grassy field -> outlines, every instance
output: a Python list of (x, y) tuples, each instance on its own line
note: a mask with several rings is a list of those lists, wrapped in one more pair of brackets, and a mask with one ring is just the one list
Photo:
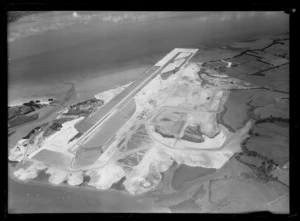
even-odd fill
[(181, 189), (186, 182), (189, 182), (199, 178), (215, 172), (216, 170), (217, 169), (213, 169), (201, 167), (191, 167), (184, 164), (182, 164), (174, 173), (173, 179), (172, 182), (172, 187), (177, 190)]
[(258, 92), (262, 91), (264, 90), (237, 90), (235, 91), (231, 91), (231, 92), (228, 99), (225, 103), (224, 105), (226, 109), (226, 111), (224, 114), (222, 119), (225, 124), (229, 126), (235, 131), (243, 126), (245, 121), (250, 118), (249, 117), (247, 112), (249, 108), (246, 103), (247, 103), (252, 96)]

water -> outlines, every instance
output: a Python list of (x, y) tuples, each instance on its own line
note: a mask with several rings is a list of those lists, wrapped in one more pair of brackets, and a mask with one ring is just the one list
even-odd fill
[(282, 12), (267, 13), (263, 12), (229, 12), (225, 13), (219, 12), (209, 13), (197, 13), (189, 16), (142, 22), (133, 22), (125, 24), (113, 23), (107, 23), (96, 20), (86, 24), (80, 23), (68, 26), (61, 30), (54, 30), (34, 35), (17, 40), (9, 44), (9, 55), (10, 59), (9, 68), (9, 101), (24, 96), (45, 93), (60, 93), (67, 90), (65, 86), (59, 86), (62, 80), (67, 81), (80, 81), (92, 77), (111, 74), (112, 70), (127, 69), (134, 67), (141, 67), (153, 65), (157, 60), (176, 47), (183, 47), (200, 48), (204, 46), (218, 46), (226, 42), (246, 39), (261, 35), (275, 34), (288, 31), (288, 16)]
[(17, 182), (10, 178), (8, 180), (9, 189), (8, 187), (8, 212), (11, 213), (76, 213), (83, 213), (88, 212), (92, 213), (105, 212), (118, 212), (123, 213), (128, 212), (141, 213), (139, 212), (153, 212), (152, 204), (148, 202), (139, 201), (133, 197), (125, 193), (115, 190), (100, 191), (79, 187), (51, 186), (50, 184), (36, 183), (31, 182), (26, 184)]
[[(35, 96), (42, 97), (63, 94), (69, 89), (62, 82), (75, 82), (78, 89), (88, 78), (92, 81), (97, 77), (99, 81), (89, 90), (99, 91), (104, 90), (98, 85), (106, 85), (111, 81), (115, 84), (119, 83), (118, 78), (132, 80), (140, 74), (131, 72), (135, 68), (146, 69), (174, 48), (179, 47), (199, 48), (204, 47), (217, 47), (227, 42), (234, 41), (246, 40), (259, 36), (288, 32), (289, 16), (281, 12), (214, 12), (210, 13), (204, 12), (182, 17), (152, 21), (137, 22), (124, 24), (93, 21), (86, 24), (80, 23), (69, 26), (59, 30), (54, 30), (22, 38), (9, 43), (9, 71), (8, 75), (9, 103), (19, 98)], [(9, 208), (11, 212), (126, 212), (151, 211), (151, 204), (138, 202), (134, 198), (113, 190), (105, 191), (95, 191), (77, 188), (55, 187), (45, 184), (19, 183), (9, 178), (9, 186), (8, 190), (9, 200)], [(58, 13), (47, 12), (49, 19)], [(116, 76), (112, 73), (121, 73)]]

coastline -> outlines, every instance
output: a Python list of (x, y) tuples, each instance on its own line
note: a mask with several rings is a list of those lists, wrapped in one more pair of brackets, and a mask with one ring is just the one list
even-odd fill
[[(111, 188), (105, 190), (96, 188), (97, 187), (86, 185), (74, 185), (74, 186), (67, 184), (62, 183), (58, 184), (53, 184), (48, 181), (35, 181), (36, 177), (32, 180), (23, 181), (18, 179), (14, 176), (12, 172), (13, 172), (11, 168), (9, 168), (8, 178), (12, 180), (17, 183), (21, 184), (34, 185), (44, 186), (44, 187), (56, 189), (57, 187), (75, 189), (85, 190), (97, 192), (109, 192), (120, 193), (126, 196), (131, 196), (129, 197), (135, 198), (135, 196), (124, 190), (119, 190)], [(10, 164), (9, 167), (11, 167)]]
[[(115, 84), (114, 88), (120, 87), (125, 84), (131, 81), (131, 80), (126, 81), (127, 77), (126, 75), (124, 78), (115, 78), (121, 74), (115, 73), (115, 75), (100, 76), (92, 78), (86, 78), (84, 82), (80, 86), (81, 89), (88, 88), (90, 89), (86, 91), (79, 91), (79, 95), (81, 92), (81, 99), (83, 99), (83, 95), (85, 96), (92, 95), (94, 96), (101, 92), (105, 91), (106, 89), (96, 92), (91, 89), (98, 86), (100, 89), (101, 85), (110, 89), (113, 88), (109, 85)], [(135, 199), (143, 196), (137, 195), (133, 195), (125, 191), (121, 191), (110, 188), (105, 190), (99, 189), (95, 187), (87, 185), (81, 186), (74, 186), (62, 183), (57, 185), (53, 184), (48, 181), (47, 182), (39, 181), (21, 181), (16, 179), (12, 173), (10, 173), (10, 178), (16, 182), (23, 184), (44, 186), (52, 188), (67, 188), (73, 190), (88, 191), (108, 194), (113, 193), (118, 193), (122, 192), (122, 193)], [(224, 105), (224, 110), (220, 113), (217, 118), (217, 122), (223, 124), (223, 116), (227, 110)], [(197, 185), (194, 179), (185, 186)], [(134, 78), (135, 73), (131, 74), (129, 78)], [(116, 82), (124, 82), (122, 83), (116, 84)], [(141, 70), (137, 68), (133, 70), (135, 70)], [(126, 71), (131, 72), (131, 69)], [(95, 79), (99, 79), (96, 82)], [(201, 180), (200, 178), (195, 180)], [(223, 126), (228, 126), (227, 124)], [(213, 177), (212, 175), (208, 177)], [(136, 73), (138, 75), (138, 71)], [(138, 76), (141, 74), (140, 72)], [(107, 83), (109, 80), (109, 84)], [(90, 86), (93, 85), (93, 87)], [(220, 173), (215, 173), (218, 174)]]
[(10, 213), (49, 213), (49, 209), (44, 206), (53, 203), (55, 204), (51, 209), (51, 213), (80, 212), (93, 212), (91, 213), (100, 212), (135, 212), (142, 213), (157, 212), (156, 208), (154, 208), (152, 202), (143, 200), (126, 192), (113, 189), (102, 190), (89, 186), (72, 186), (65, 184), (53, 185), (47, 182), (25, 182), (15, 179), (12, 175), (8, 175), (8, 182), (9, 186), (8, 190), (9, 200), (8, 202)]
[[(81, 76), (71, 80), (66, 79), (64, 82), (70, 82), (74, 83), (78, 97), (78, 101), (85, 100), (92, 97), (97, 94), (110, 89), (115, 88), (121, 85), (128, 84), (143, 73), (149, 68), (148, 64), (133, 66), (135, 65), (127, 65), (121, 68), (115, 69), (108, 71), (103, 70), (99, 70), (92, 74), (81, 73)], [(42, 86), (31, 85), (27, 85), (24, 90), (20, 90), (20, 88), (15, 85), (9, 88), (9, 93), (12, 97), (8, 96), (8, 106), (14, 106), (21, 105), (26, 102), (33, 100), (47, 101), (51, 98), (54, 100), (61, 100), (71, 87), (62, 82), (56, 83), (51, 82)]]
[(19, 98), (9, 101), (8, 102), (8, 106), (12, 107), (16, 106), (20, 106), (25, 103), (27, 103), (31, 101), (35, 101), (38, 100), (40, 101), (39, 104), (49, 104), (49, 99), (53, 99), (53, 100), (55, 99), (51, 96), (47, 97), (37, 97), (23, 98)]
[[(149, 67), (137, 67), (135, 68), (128, 69), (123, 68), (123, 73), (119, 68), (119, 72), (114, 71), (116, 70), (111, 71), (112, 74), (108, 74), (100, 76), (92, 77), (85, 77), (80, 83), (80, 85), (76, 86), (76, 92), (80, 94), (85, 93), (85, 95), (90, 94), (94, 97), (99, 93), (100, 93), (109, 89), (113, 89), (121, 87), (125, 84), (129, 82), (131, 82), (136, 78), (141, 75), (141, 71), (145, 69), (146, 71)], [(49, 182), (45, 183), (48, 185), (56, 186), (71, 187), (78, 188), (75, 186), (69, 185), (65, 185), (62, 183), (57, 185)], [(87, 185), (88, 186), (84, 186), (84, 189), (88, 188), (86, 189), (101, 190), (94, 187)], [(35, 183), (39, 183), (41, 182), (32, 181)], [(128, 75), (130, 76), (130, 80), (128, 80)], [(95, 88), (97, 88), (97, 92), (94, 91)], [(65, 86), (67, 84), (63, 82), (62, 82)], [(88, 89), (89, 90), (84, 91), (87, 87)], [(26, 180), (25, 183), (27, 183)], [(82, 96), (81, 99), (83, 98)], [(226, 113), (226, 108), (225, 111)]]

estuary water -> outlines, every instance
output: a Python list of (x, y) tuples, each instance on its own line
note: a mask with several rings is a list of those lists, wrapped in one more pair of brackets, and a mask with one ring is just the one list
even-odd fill
[[(40, 31), (35, 27), (37, 33), (9, 42), (8, 47), (9, 64), (8, 69), (8, 92), (9, 104), (15, 103), (21, 99), (29, 99), (33, 97), (60, 97), (69, 89), (64, 82), (75, 82), (78, 92), (95, 93), (107, 89), (112, 86), (133, 80), (167, 53), (175, 48), (181, 47), (196, 48), (218, 47), (228, 42), (246, 40), (266, 35), (278, 34), (288, 32), (289, 16), (281, 12), (200, 12), (189, 15), (148, 21), (137, 21), (124, 23), (92, 20), (86, 23), (75, 23), (60, 29), (54, 29), (47, 31)], [(151, 203), (141, 203), (134, 198), (115, 190), (101, 191), (95, 191), (81, 188), (55, 187), (47, 184), (19, 183), (8, 177), (8, 208), (10, 212), (23, 213), (62, 212), (148, 212), (152, 210)], [(57, 16), (65, 16), (68, 12), (47, 12), (43, 19), (53, 20)], [(23, 30), (20, 23), (10, 24), (9, 31)], [(37, 19), (32, 23), (39, 23)], [(94, 12), (86, 12), (85, 15), (89, 14)], [(20, 31), (19, 36), (24, 32)]]
[[(67, 16), (68, 12), (47, 12), (40, 22), (38, 18), (29, 23), (11, 24), (8, 30), (21, 36), (26, 34), (24, 26), (35, 31), (36, 33), (13, 41), (8, 44), (9, 66), (9, 102), (12, 103), (21, 97), (60, 96), (69, 89), (62, 82), (76, 82), (78, 91), (86, 91), (86, 85), (81, 83), (87, 80), (99, 82), (100, 86), (95, 83), (88, 88), (94, 92), (101, 91), (101, 86), (105, 86), (102, 81), (109, 82), (106, 78), (102, 80), (102, 76), (116, 76), (122, 80), (113, 80), (117, 84), (132, 80), (141, 74), (139, 68), (148, 68), (155, 63), (167, 53), (177, 47), (197, 48), (206, 47), (217, 47), (227, 42), (243, 40), (265, 35), (276, 34), (288, 31), (289, 16), (281, 12), (201, 12), (169, 18), (148, 21), (114, 22), (95, 20), (91, 19), (88, 23), (78, 22), (59, 29), (55, 29), (63, 21), (55, 22), (58, 17)], [(44, 32), (43, 27), (49, 25), (54, 28)], [(87, 14), (94, 12), (86, 12), (83, 16)]]
[(94, 213), (102, 212), (107, 213), (124, 213), (128, 212), (135, 213), (146, 213), (153, 212), (153, 208), (151, 202), (147, 201), (139, 200), (125, 192), (124, 193), (117, 190), (98, 190), (92, 187), (81, 187), (53, 186), (50, 184), (39, 182), (32, 182), (26, 183), (18, 182), (9, 177), (8, 182), (8, 212), (11, 213), (87, 213), (85, 212)]

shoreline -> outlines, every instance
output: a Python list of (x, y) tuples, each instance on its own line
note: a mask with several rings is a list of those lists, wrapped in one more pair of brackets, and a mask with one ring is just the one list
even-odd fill
[[(36, 213), (35, 208), (40, 208), (38, 213), (49, 213), (49, 210), (45, 207), (41, 207), (40, 204), (46, 196), (48, 199), (47, 204), (51, 202), (55, 203), (58, 199), (59, 202), (52, 212), (57, 213), (65, 212), (64, 207), (65, 203), (69, 204), (68, 211), (81, 212), (85, 213), (86, 212), (134, 212), (143, 213), (156, 212), (156, 211), (151, 202), (142, 200), (124, 191), (121, 191), (110, 188), (105, 190), (101, 190), (90, 186), (72, 186), (65, 184), (53, 185), (47, 182), (26, 182), (15, 179), (13, 175), (8, 175), (8, 196), (10, 196), (9, 201), (9, 208), (15, 208), (13, 213)], [(127, 203), (126, 207), (120, 211), (119, 208), (120, 203)], [(24, 207), (20, 207), (21, 203), (25, 203)], [(50, 194), (54, 191), (55, 195)], [(87, 202), (89, 206), (86, 206)], [(75, 200), (76, 203), (72, 202)]]
[[(118, 73), (114, 73), (112, 77), (111, 75), (100, 76), (93, 78), (94, 77), (85, 78), (80, 86), (83, 87), (82, 85), (89, 84), (89, 81), (94, 81), (91, 83), (95, 83), (95, 79), (101, 78), (103, 82), (103, 78), (112, 78), (116, 76), (119, 76), (120, 72)], [(123, 87), (126, 85), (127, 85), (132, 82), (132, 80), (128, 80), (126, 75), (126, 79), (118, 79), (118, 83), (116, 85), (116, 82), (113, 83), (114, 87), (108, 86), (108, 88), (115, 89)], [(61, 184), (53, 184), (48, 181), (45, 184), (47, 185), (54, 186), (71, 187), (75, 187), (77, 186), (68, 185), (64, 185), (63, 181)], [(85, 184), (84, 189), (87, 189), (97, 191), (101, 190), (106, 191), (92, 186), (86, 185)], [(142, 75), (141, 74), (139, 70), (144, 68), (132, 68), (130, 69), (126, 69), (127, 72), (132, 72), (132, 70), (138, 70), (138, 76)], [(96, 97), (99, 93), (99, 92), (97, 93), (90, 91), (88, 92), (93, 93), (93, 97)], [(98, 89), (98, 90), (101, 93), (107, 90), (108, 89), (102, 88), (100, 89), (102, 90)], [(32, 179), (33, 183), (42, 183), (44, 184), (44, 182), (40, 182), (34, 181)], [(30, 180), (28, 181), (21, 181), (23, 184), (23, 182), (26, 183), (30, 182)], [(226, 112), (226, 108), (221, 114)], [(220, 117), (222, 121), (222, 116), (220, 116)], [(15, 178), (13, 174), (11, 174), (14, 178)], [(86, 87), (89, 88), (90, 90), (90, 87)], [(137, 76), (133, 77), (136, 78), (136, 77)], [(123, 74), (122, 72), (121, 75)], [(125, 81), (126, 83), (123, 82)], [(65, 84), (67, 83), (62, 83)], [(81, 187), (83, 186), (78, 186)]]
[(13, 169), (11, 165), (9, 163), (8, 174), (8, 179), (10, 179), (15, 182), (19, 184), (36, 185), (42, 186), (48, 188), (54, 188), (54, 189), (58, 187), (62, 188), (73, 189), (78, 189), (88, 191), (101, 192), (105, 192), (110, 191), (116, 193), (120, 193), (120, 194), (134, 198), (136, 198), (135, 196), (124, 190), (119, 190), (111, 188), (111, 187), (105, 190), (103, 189), (99, 189), (93, 186), (88, 185), (84, 185), (80, 184), (81, 185), (77, 185), (71, 186), (73, 185), (66, 184), (63, 182), (59, 184), (53, 184), (48, 181), (34, 181), (38, 176), (32, 180), (20, 180), (16, 178), (13, 174)]
[(31, 101), (35, 101), (37, 100), (41, 101), (37, 104), (50, 104), (49, 99), (51, 99), (55, 100), (55, 98), (53, 98), (53, 96), (46, 97), (42, 96), (44, 97), (39, 97), (23, 98), (19, 98), (9, 101), (8, 102), (8, 106), (11, 107), (21, 106), (25, 103), (27, 103)]
[[(116, 88), (129, 83), (133, 81), (142, 74), (149, 68), (150, 64), (126, 64), (120, 68), (108, 70), (104, 69), (100, 69), (92, 73), (82, 73), (74, 79), (65, 79), (64, 82), (70, 82), (75, 85), (78, 96), (78, 100), (82, 100), (93, 97), (98, 94), (107, 90)], [(10, 90), (8, 91), (9, 96), (11, 94), (14, 98), (10, 99), (8, 98), (8, 106), (12, 107), (15, 106), (21, 105), (32, 100), (48, 101), (48, 99), (58, 100), (63, 99), (66, 93), (70, 90), (70, 86), (64, 83), (54, 84), (52, 81), (48, 84), (41, 84), (45, 86), (43, 87), (32, 85), (33, 86), (28, 85), (24, 87), (22, 91), (19, 90), (20, 85), (12, 85)], [(53, 92), (54, 90), (56, 94)], [(35, 95), (39, 94), (39, 96)]]
[[(18, 180), (13, 174), (13, 172), (14, 168), (10, 168), (10, 172), (9, 177), (14, 181), (21, 184), (35, 185), (39, 185), (44, 187), (55, 188), (59, 187), (60, 188), (68, 188), (66, 189), (72, 188), (69, 190), (75, 190), (75, 188), (80, 188), (80, 191), (96, 191), (99, 193), (118, 193), (123, 192), (120, 194), (127, 196), (128, 196), (134, 199), (139, 199), (139, 198), (143, 199), (147, 192), (140, 194), (134, 195), (125, 190), (119, 190), (109, 187), (111, 188), (105, 189), (99, 189), (94, 186), (89, 185), (83, 181), (82, 184), (81, 184), (74, 186), (67, 183), (63, 182), (59, 184), (52, 184), (48, 179), (36, 181), (35, 180), (39, 175), (31, 180), (26, 181)], [(224, 124), (223, 119), (223, 115), (226, 113), (227, 109), (223, 103), (223, 111), (219, 113), (216, 117), (217, 123), (223, 125), (228, 129), (228, 125)], [(111, 89), (115, 89), (123, 86), (127, 83), (120, 84), (116, 84), (114, 87), (110, 87)], [(87, 78), (83, 84), (88, 84), (89, 81), (93, 81), (95, 78)], [(97, 93), (93, 92), (95, 91), (91, 91), (88, 93), (93, 93), (94, 97), (99, 93), (100, 93), (106, 90), (104, 89)], [(187, 182), (188, 183), (196, 183), (192, 180)], [(95, 79), (101, 78), (106, 77), (104, 76), (100, 76)], [(247, 111), (247, 117), (251, 119), (251, 116), (249, 116)], [(248, 121), (244, 121), (243, 124), (244, 124)], [(152, 205), (153, 204), (155, 203), (151, 201)], [(126, 82), (131, 82), (131, 80), (130, 80)], [(188, 167), (187, 163), (182, 165), (187, 165)], [(112, 76), (105, 76), (107, 77), (111, 77)], [(196, 180), (200, 179), (201, 178), (197, 178)], [(235, 132), (234, 130), (230, 132)], [(226, 162), (228, 163), (230, 159)], [(216, 173), (216, 171), (212, 173)], [(115, 183), (111, 185), (113, 186)], [(118, 180), (116, 183), (119, 182)], [(118, 73), (115, 74), (118, 75)], [(172, 179), (173, 181), (173, 176)], [(183, 186), (185, 185), (184, 183)]]

